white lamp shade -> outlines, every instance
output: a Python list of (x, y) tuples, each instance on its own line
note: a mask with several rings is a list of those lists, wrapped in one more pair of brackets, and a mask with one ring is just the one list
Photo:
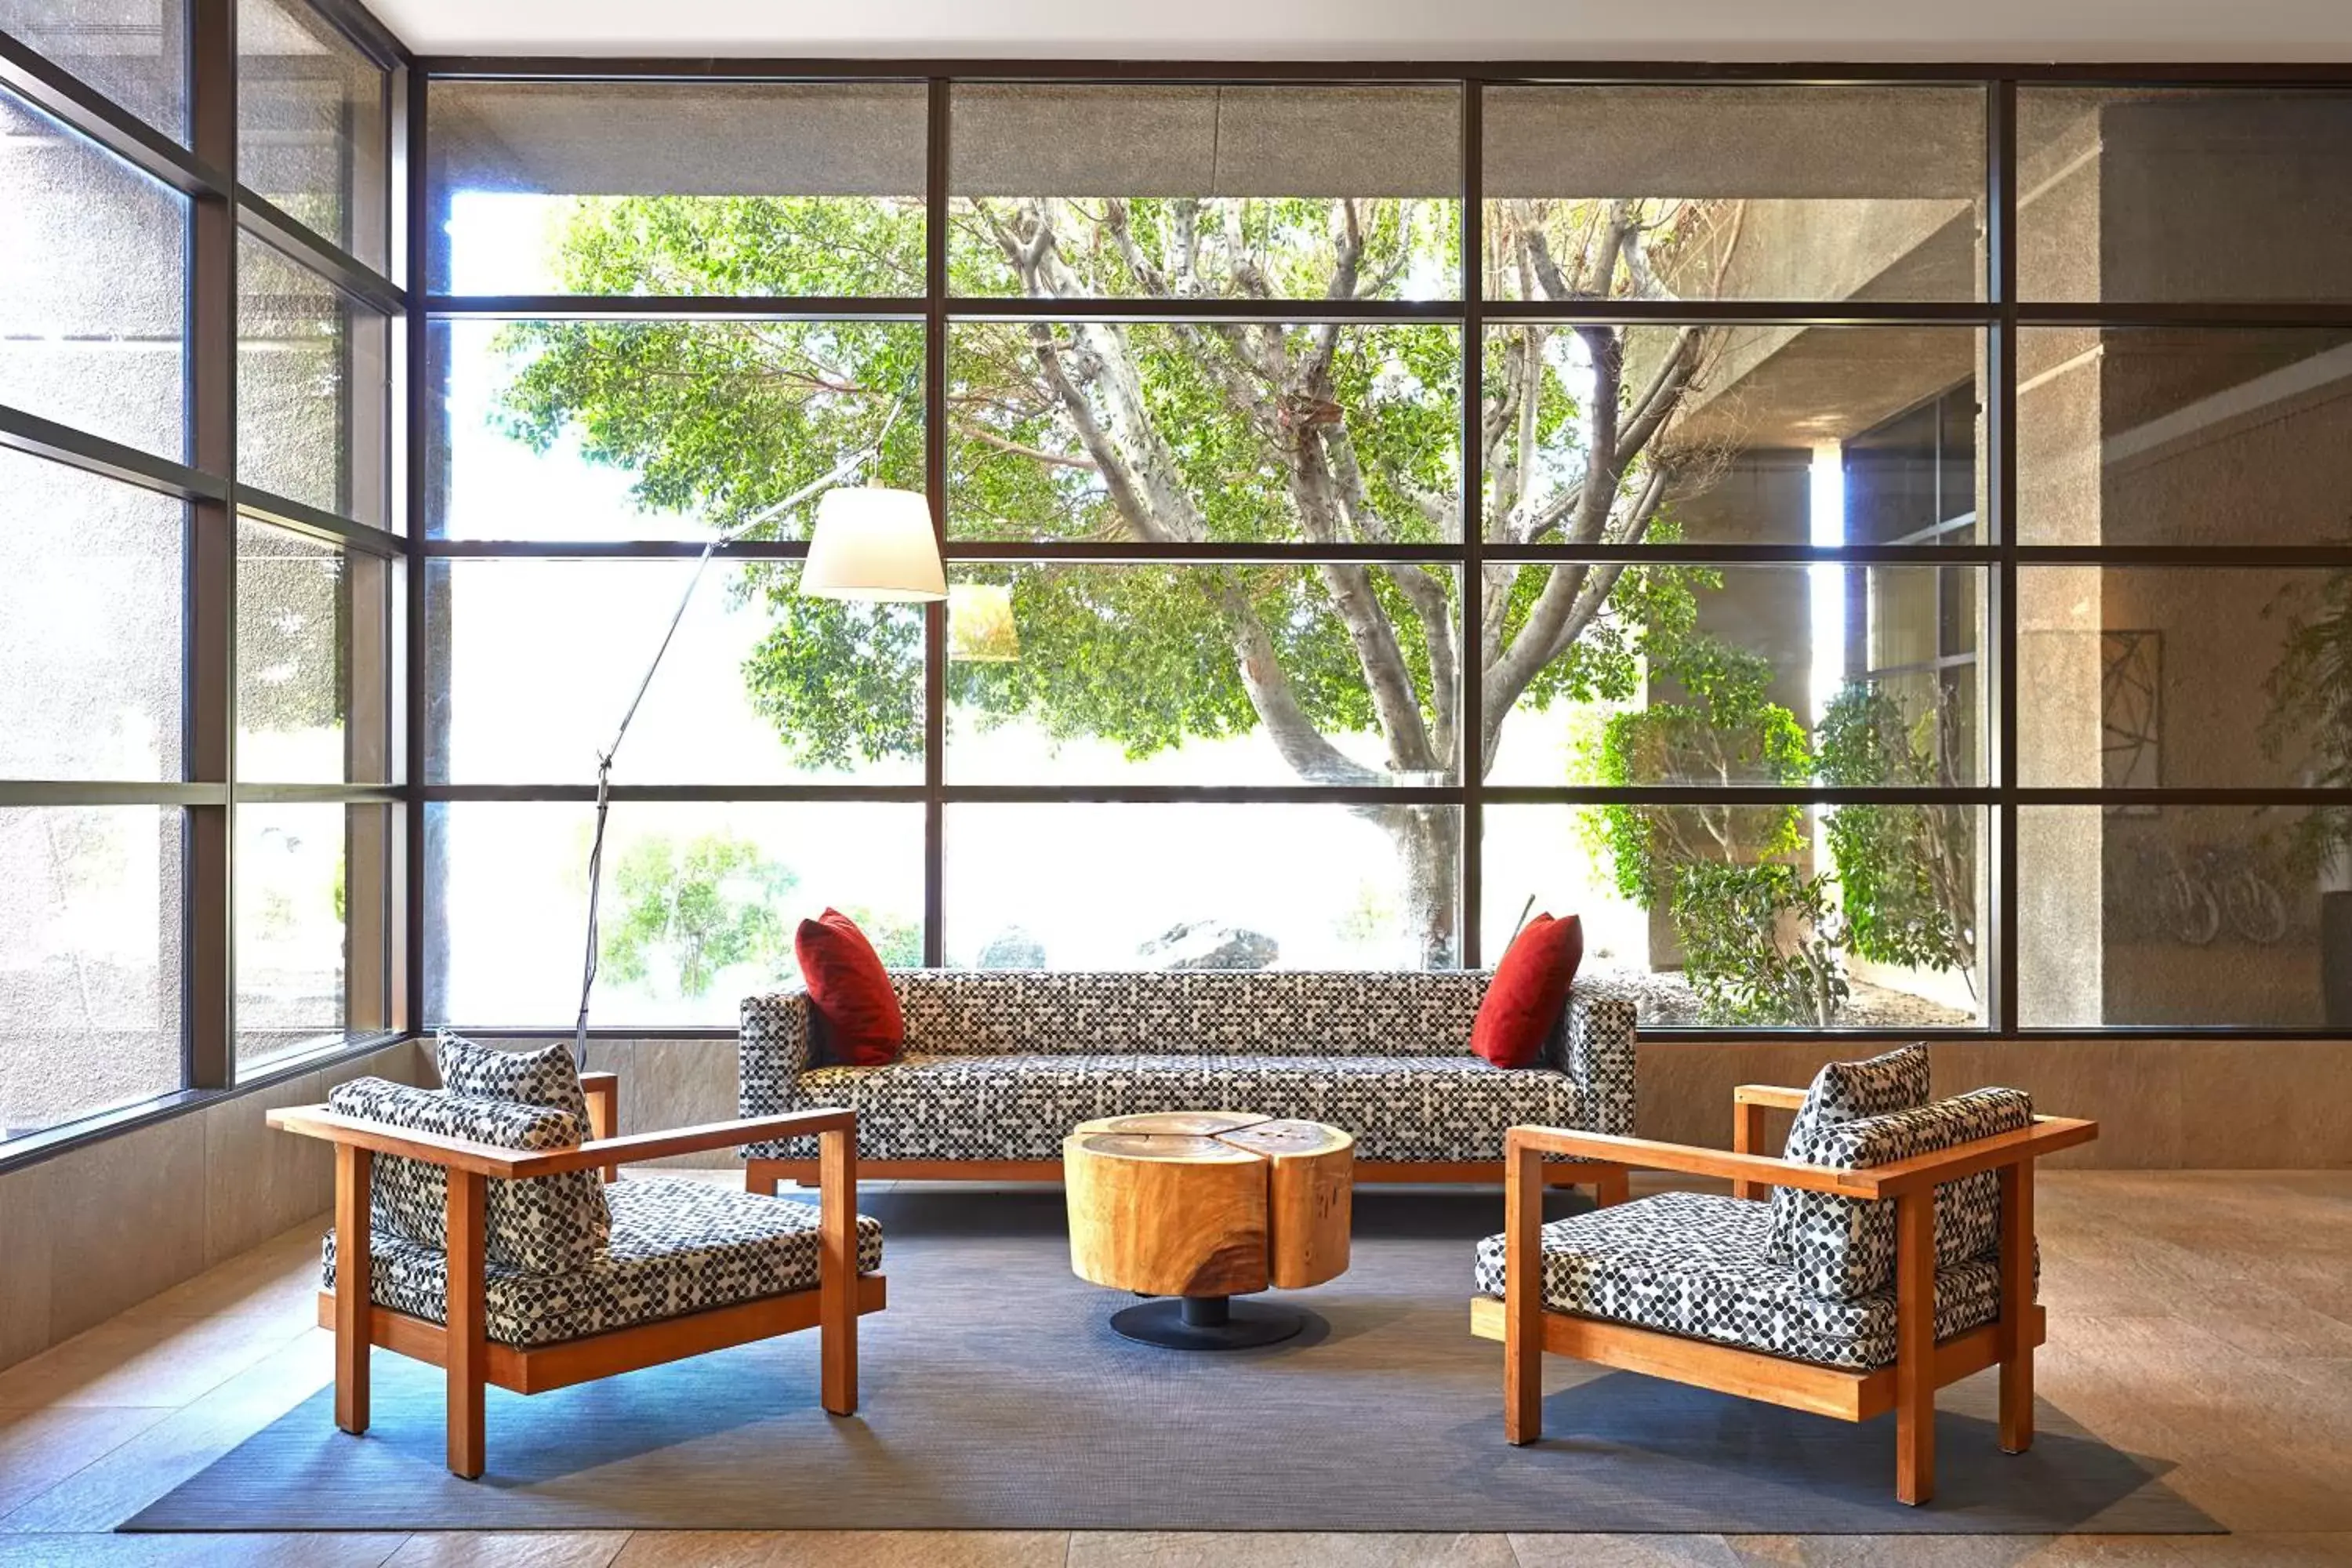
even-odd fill
[(828, 491), (821, 498), (799, 592), (804, 596), (867, 601), (933, 601), (947, 597), (944, 574), (927, 500), (921, 494), (883, 487), (842, 487)]

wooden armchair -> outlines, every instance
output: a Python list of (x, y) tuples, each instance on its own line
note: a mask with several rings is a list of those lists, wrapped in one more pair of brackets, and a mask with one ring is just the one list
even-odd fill
[[(821, 1401), (832, 1414), (848, 1415), (857, 1406), (857, 1317), (886, 1307), (880, 1227), (856, 1215), (856, 1122), (851, 1110), (814, 1110), (659, 1132), (617, 1135), (614, 1074), (587, 1074), (582, 1078), (595, 1136), (583, 1142), (579, 1116), (543, 1108), (450, 1097), (367, 1079), (338, 1087), (331, 1103), (269, 1112), (270, 1126), (334, 1144), (337, 1195), (319, 1321), (336, 1334), (335, 1420), (345, 1432), (363, 1433), (369, 1424), (370, 1351), (375, 1345), (446, 1369), (448, 1468), (470, 1479), (484, 1470), (486, 1384), (533, 1394), (814, 1327), (821, 1333)], [(622, 1164), (790, 1136), (815, 1136), (822, 1163), (820, 1207), (690, 1182), (654, 1178), (605, 1184)], [(446, 1187), (434, 1243), (415, 1239), (416, 1196)], [(446, 1128), (451, 1116), (474, 1118), (471, 1136), (413, 1125), (420, 1118)]]
[[(1830, 1154), (1812, 1163), (1757, 1153), (1764, 1110), (1801, 1106), (1807, 1091), (1750, 1085), (1735, 1092), (1735, 1152), (1538, 1127), (1514, 1128), (1507, 1136), (1505, 1232), (1481, 1245), (1472, 1331), (1504, 1343), (1506, 1438), (1525, 1445), (1541, 1436), (1541, 1353), (1549, 1352), (1852, 1421), (1896, 1413), (1896, 1496), (1916, 1506), (1933, 1495), (1935, 1390), (1998, 1364), (2000, 1447), (2021, 1453), (2032, 1442), (2032, 1351), (2045, 1340), (2045, 1314), (2035, 1302), (2033, 1161), (2096, 1137), (2095, 1122), (2034, 1115), (2016, 1090), (1990, 1090), (1840, 1125)], [(1730, 1180), (1735, 1196), (1674, 1191), (1544, 1226), (1541, 1208), (1546, 1155)], [(1777, 1250), (1768, 1192), (1776, 1187), (1824, 1200), (1832, 1222)], [(1825, 1276), (1806, 1249), (1842, 1234), (1854, 1239), (1854, 1252), (1832, 1258)], [(1659, 1290), (1679, 1261), (1693, 1270), (1684, 1290)], [(1892, 1231), (1874, 1258), (1868, 1245), (1875, 1226)], [(1973, 1207), (1982, 1233), (1964, 1240)], [(1937, 1337), (1938, 1313), (1960, 1328)]]

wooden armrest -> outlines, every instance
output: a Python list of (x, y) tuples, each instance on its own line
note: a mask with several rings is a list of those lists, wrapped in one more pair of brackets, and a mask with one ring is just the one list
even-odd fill
[(1735, 1104), (1793, 1110), (1800, 1110), (1807, 1093), (1806, 1089), (1758, 1084), (1744, 1084), (1734, 1087), (1733, 1095)]
[(2099, 1130), (2095, 1121), (2036, 1116), (2032, 1126), (1980, 1139), (1896, 1163), (1845, 1173), (1867, 1184), (1866, 1197), (1890, 1197), (1926, 1186), (1937, 1185), (1983, 1171), (2025, 1163), (2095, 1139)]
[(520, 1151), (403, 1129), (313, 1106), (269, 1111), (266, 1122), (279, 1130), (501, 1179), (527, 1178), (734, 1146), (777, 1138), (856, 1131), (856, 1112), (845, 1110), (815, 1110), (589, 1142), (575, 1148), (541, 1152)]
[(1528, 1151), (1645, 1169), (1664, 1170), (1856, 1196), (1876, 1195), (1857, 1184), (1856, 1179), (1875, 1173), (1835, 1170), (1757, 1154), (1675, 1144), (1652, 1140), (1552, 1128), (1525, 1126), (1509, 1129), (1506, 1148), (1514, 1154)]

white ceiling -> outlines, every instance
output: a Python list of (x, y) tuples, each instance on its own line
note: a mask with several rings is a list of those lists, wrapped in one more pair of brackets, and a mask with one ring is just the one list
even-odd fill
[(378, 16), (414, 49), (427, 53), (1414, 59), (1571, 58), (2088, 60), (2340, 60), (2352, 58), (2352, 0), (373, 0)]

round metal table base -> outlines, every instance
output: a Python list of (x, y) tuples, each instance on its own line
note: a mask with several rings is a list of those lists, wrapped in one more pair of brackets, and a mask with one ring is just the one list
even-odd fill
[(1126, 1338), (1171, 1349), (1194, 1351), (1253, 1348), (1282, 1342), (1299, 1334), (1308, 1322), (1305, 1312), (1253, 1301), (1235, 1302), (1225, 1297), (1152, 1299), (1121, 1310), (1111, 1316), (1111, 1328)]

